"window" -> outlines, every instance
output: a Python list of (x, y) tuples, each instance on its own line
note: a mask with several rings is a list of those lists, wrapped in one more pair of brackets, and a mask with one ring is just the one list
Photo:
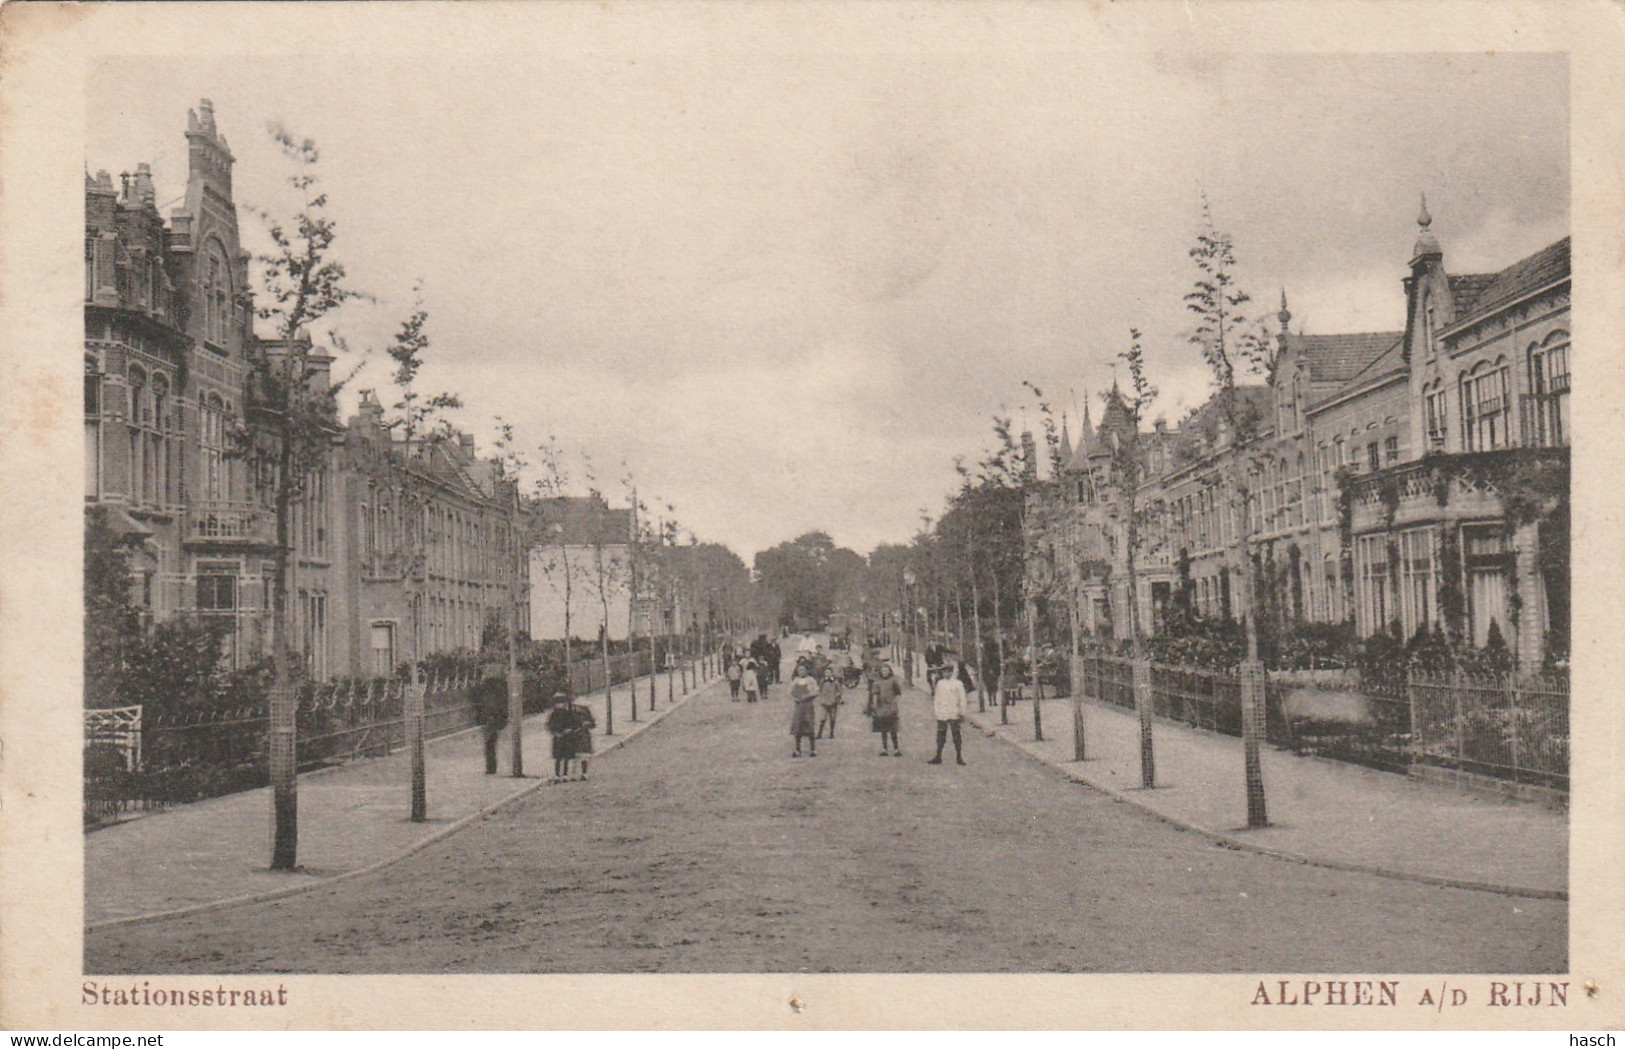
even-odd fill
[(1550, 447), (1567, 444), (1570, 382), (1568, 359), (1569, 335), (1565, 331), (1551, 332), (1541, 344), (1529, 348), (1529, 386), (1531, 393), (1526, 399), (1524, 444), (1532, 446)]
[(1448, 432), (1447, 422), (1448, 418), (1447, 393), (1441, 381), (1434, 384), (1432, 388), (1425, 392), (1425, 418), (1429, 448), (1436, 450), (1445, 450)]
[(1399, 441), (1397, 436), (1390, 436), (1384, 439), (1384, 459), (1386, 463), (1391, 464), (1399, 462)]
[(100, 497), (102, 481), (102, 385), (103, 377), (98, 361), (93, 357), (85, 357), (84, 389), (85, 441), (85, 498), (95, 499)]
[(1381, 469), (1382, 465), (1379, 442), (1372, 441), (1367, 446), (1367, 456), (1369, 467), (1371, 472), (1376, 472)]
[(1399, 613), (1406, 639), (1412, 637), (1424, 625), (1431, 627), (1437, 619), (1436, 606), (1436, 575), (1433, 550), (1433, 531), (1429, 527), (1404, 531), (1400, 536), (1400, 604)]
[(308, 475), (304, 489), (296, 508), (298, 524), (296, 534), (301, 554), (308, 558), (325, 559), (329, 556), (326, 525), (328, 517), (327, 478), (326, 471), (318, 469)]
[(145, 494), (155, 504), (166, 505), (170, 503), (170, 461), (168, 453), (167, 436), (170, 408), (168, 383), (164, 376), (156, 373), (152, 379), (152, 398), (153, 408), (151, 425), (147, 433), (149, 452), (146, 458), (150, 475)]
[(373, 623), (370, 630), (371, 673), (378, 677), (388, 677), (393, 674), (395, 666), (395, 631), (393, 623)]
[(1508, 445), (1509, 387), (1509, 369), (1499, 361), (1496, 365), (1481, 373), (1476, 370), (1463, 375), (1460, 381), (1463, 418), (1463, 432), (1467, 450), (1472, 451), (1490, 450)]
[(203, 613), (233, 613), (238, 608), (236, 566), (228, 564), (199, 563), (196, 578), (196, 610)]
[(146, 471), (145, 455), (147, 446), (145, 430), (150, 414), (148, 402), (147, 377), (144, 371), (137, 367), (131, 367), (128, 373), (128, 382), (130, 409), (128, 431), (128, 489), (132, 502), (139, 503), (143, 496)]
[(311, 676), (317, 680), (324, 680), (329, 673), (328, 658), (326, 607), (326, 594), (319, 592), (301, 592), (301, 607), (303, 626), (303, 653)]
[(221, 398), (217, 394), (209, 393), (200, 406), (199, 440), (203, 474), (203, 499), (209, 501), (220, 501), (226, 499), (226, 424), (225, 407)]
[(219, 241), (210, 239), (203, 267), (201, 292), (203, 301), (205, 339), (219, 347), (225, 347), (231, 309), (230, 278), (230, 268)]
[(1392, 612), (1392, 605), (1386, 536), (1360, 536), (1356, 540), (1355, 555), (1357, 625), (1361, 636), (1369, 636), (1387, 629)]

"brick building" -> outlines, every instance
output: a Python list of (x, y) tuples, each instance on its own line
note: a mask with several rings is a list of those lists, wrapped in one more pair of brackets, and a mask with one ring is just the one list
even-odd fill
[[(1208, 402), (1173, 432), (1163, 425), (1137, 435), (1115, 388), (1099, 427), (1086, 427), (1029, 518), (1061, 571), (1049, 588), (1066, 592), (1083, 631), (1125, 638), (1130, 608), (1144, 633), (1158, 632), (1176, 602), (1200, 617), (1231, 617), (1234, 539), (1247, 534), (1263, 614), (1272, 625), (1351, 622), (1361, 637), (1385, 630), (1409, 638), (1425, 624), (1483, 647), (1496, 632), (1525, 666), (1567, 652), (1569, 567), (1567, 558), (1569, 247), (1567, 238), (1492, 274), (1449, 274), (1425, 207), (1405, 289), (1408, 320), (1404, 331), (1327, 335), (1294, 334), (1283, 293), (1275, 359), (1267, 384), (1237, 387), (1238, 415), (1257, 422), (1239, 442), (1215, 402)], [(1128, 594), (1125, 501), (1112, 452), (1132, 441), (1139, 463), (1136, 595)], [(1239, 456), (1252, 472), (1246, 521), (1228, 492), (1226, 476)]]
[[(256, 458), (244, 408), (253, 360), (288, 350), (252, 333), (253, 300), (232, 190), (233, 157), (208, 99), (187, 115), (188, 179), (183, 201), (165, 219), (146, 163), (115, 183), (106, 171), (85, 178), (85, 505), (99, 508), (132, 551), (131, 595), (149, 623), (180, 616), (226, 623), (228, 660), (239, 667), (266, 655), (277, 526), (268, 464)], [(295, 581), (290, 593), (295, 643), (315, 677), (384, 673), (413, 652), (405, 634), (415, 626), (424, 653), (477, 648), (484, 623), (505, 617), (513, 557), (509, 525), (514, 492), (493, 462), (479, 460), (467, 435), (406, 450), (384, 425), (376, 399), (368, 397), (348, 428), (334, 422), (329, 462), (309, 478), (291, 521)], [(317, 383), (327, 383), (331, 358), (314, 352), (301, 332)], [(522, 598), (526, 566), (517, 563)], [(408, 591), (420, 602), (414, 617)]]

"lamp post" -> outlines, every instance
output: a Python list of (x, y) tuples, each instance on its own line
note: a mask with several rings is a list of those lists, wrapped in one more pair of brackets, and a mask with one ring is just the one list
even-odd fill
[(905, 687), (913, 687), (913, 616), (909, 606), (909, 594), (917, 579), (911, 568), (905, 568), (902, 573), (902, 588), (899, 607), (900, 653), (904, 668)]

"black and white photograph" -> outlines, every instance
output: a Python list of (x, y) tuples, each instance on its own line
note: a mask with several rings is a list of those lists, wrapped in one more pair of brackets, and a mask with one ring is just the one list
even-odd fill
[[(464, 1023), (471, 1006), (412, 991), (445, 977), (740, 976), (690, 1005), (714, 1026), (1076, 1026), (1106, 1022), (1091, 980), (1129, 976), (1124, 1025), (1595, 1027), (1619, 895), (1618, 714), (1605, 695), (1616, 578), (1605, 384), (1617, 384), (1617, 250), (1592, 288), (1571, 245), (1619, 244), (1616, 200), (1588, 227), (1588, 200), (1618, 194), (1617, 145), (1586, 153), (1576, 85), (1611, 47), (1553, 42), (1603, 10), (1552, 4), (1552, 22), (1483, 26), (1443, 3), (1462, 40), (1410, 14), (1390, 25), (1346, 7), (1349, 39), (1329, 39), (1293, 4), (1250, 40), (1242, 5), (831, 5), (697, 5), (257, 5), (239, 21), (206, 5), (154, 4), (146, 24), (107, 11), (60, 104), (62, 163), (29, 183), (77, 222), (47, 225), (54, 326), (33, 335), (10, 298), (6, 509), (20, 518), (23, 469), (43, 470), (49, 551), (5, 562), (7, 652), (32, 631), (27, 733), (9, 716), (7, 821), (53, 828), (54, 942), (70, 946), (30, 988), (33, 1023), (392, 1026), (378, 1002), (346, 998), (347, 977), (392, 976), (414, 1026)], [(897, 975), (1061, 976), (1038, 1014), (993, 1000), (887, 1013)], [(601, 1001), (589, 1023), (565, 1003), (501, 996), (498, 1013), (520, 1027), (649, 1025)], [(1194, 1000), (1156, 1005), (1155, 980), (1196, 978)], [(22, 776), (55, 760), (48, 817)], [(73, 426), (73, 341), (82, 348), (83, 432)], [(818, 1013), (821, 988), (856, 1010)]]

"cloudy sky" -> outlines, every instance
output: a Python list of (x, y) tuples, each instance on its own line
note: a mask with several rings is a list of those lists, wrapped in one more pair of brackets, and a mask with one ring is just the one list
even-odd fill
[[(1021, 380), (1032, 379), (1070, 412), (1107, 386), (1131, 325), (1144, 331), (1161, 413), (1174, 422), (1205, 395), (1207, 377), (1186, 338), (1191, 245), (1205, 191), (1219, 227), (1234, 234), (1243, 283), (1272, 314), (1285, 287), (1297, 327), (1313, 334), (1400, 328), (1401, 288), (1423, 190), (1452, 271), (1494, 271), (1569, 232), (1567, 70), (1562, 57), (1538, 55), (1247, 56), (1137, 55), (819, 55), (767, 48), (751, 53), (617, 53), (611, 48), (590, 57), (353, 59), (342, 66), (296, 60), (120, 60), (102, 64), (92, 79), (85, 165), (115, 173), (152, 162), (164, 211), (184, 193), (186, 111), (208, 96), (235, 154), (238, 203), (285, 213), (292, 205), (268, 121), (316, 139), (340, 234), (336, 251), (377, 306), (349, 308), (332, 322), (355, 346), (382, 346), (422, 279), (435, 340), (423, 385), (463, 395), (462, 423), (485, 441), (502, 415), (533, 445), (553, 435), (572, 453), (587, 448), (612, 489), (626, 467), (700, 537), (727, 542), (744, 556), (816, 527), (860, 551), (908, 536), (952, 484), (955, 454), (974, 456), (990, 441), (990, 416), (1032, 404)], [(384, 385), (385, 369), (371, 364), (358, 385)], [(264, 243), (244, 211), (250, 244)]]

